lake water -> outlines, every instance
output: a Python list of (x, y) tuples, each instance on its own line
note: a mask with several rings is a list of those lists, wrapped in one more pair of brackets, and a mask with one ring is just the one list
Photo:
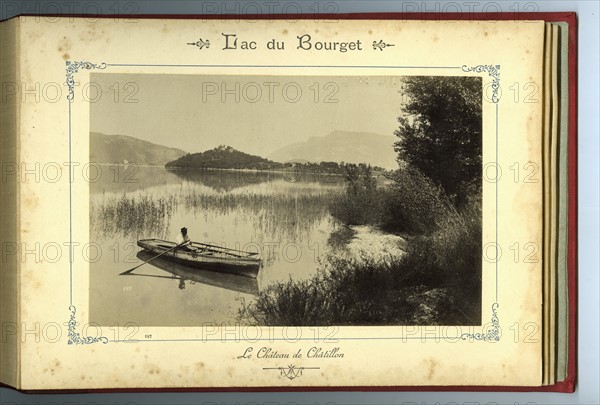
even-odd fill
[[(103, 253), (98, 261), (90, 264), (90, 320), (103, 326), (133, 322), (139, 326), (200, 326), (204, 323), (236, 323), (239, 308), (254, 299), (256, 292), (263, 290), (270, 284), (280, 281), (307, 279), (316, 273), (319, 259), (330, 250), (328, 240), (335, 224), (327, 209), (329, 201), (345, 189), (342, 176), (323, 174), (208, 170), (168, 171), (162, 167), (104, 166), (99, 181), (90, 186), (90, 240), (99, 245)], [(215, 272), (209, 269), (195, 270), (159, 259), (144, 265), (129, 275), (118, 275), (152, 257), (140, 252), (136, 243), (138, 239), (156, 238), (174, 241), (185, 225), (191, 240), (259, 253), (264, 263), (256, 279)]]

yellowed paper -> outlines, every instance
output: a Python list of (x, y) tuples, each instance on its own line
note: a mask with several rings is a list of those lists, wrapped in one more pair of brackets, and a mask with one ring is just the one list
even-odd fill
[[(21, 344), (21, 380), (23, 389), (189, 387), (476, 385), (505, 385), (536, 386), (542, 383), (542, 271), (541, 258), (542, 232), (542, 103), (522, 101), (522, 92), (515, 103), (508, 87), (542, 83), (544, 28), (543, 22), (500, 22), (320, 21), (120, 20), (62, 19), (54, 22), (38, 21), (28, 17), (21, 24), (21, 75), (27, 89), (39, 87), (43, 98), (24, 95), (20, 120), (21, 163), (49, 171), (37, 181), (31, 174), (21, 186), (21, 240), (29, 249), (39, 243), (40, 261), (29, 255), (21, 266), (20, 321), (37, 331), (25, 336)], [(296, 328), (199, 325), (183, 326), (90, 325), (90, 264), (82, 252), (90, 236), (90, 171), (90, 113), (94, 90), (90, 75), (115, 75), (280, 76), (348, 76), (385, 82), (389, 76), (481, 76), (483, 88), (483, 171), (482, 291), (464, 292), (482, 295), (482, 326), (321, 326)], [(169, 100), (165, 100), (165, 113), (160, 120), (148, 115), (152, 122), (189, 119), (169, 109)], [(317, 41), (346, 43), (346, 52), (315, 49)], [(226, 50), (225, 34), (237, 34), (237, 49)], [(273, 39), (287, 43), (284, 51), (267, 50), (267, 44)], [(300, 37), (310, 33), (313, 49), (298, 49)], [(165, 297), (149, 295), (138, 297), (149, 305)], [(301, 127), (312, 116), (299, 116), (293, 122)], [(234, 120), (238, 118), (216, 113), (215, 120)], [(292, 144), (299, 135), (281, 133)], [(62, 168), (62, 176), (55, 175), (56, 163)], [(255, 356), (260, 351), (280, 356)], [(158, 313), (166, 321), (169, 313)], [(210, 39), (210, 47), (200, 45)]]

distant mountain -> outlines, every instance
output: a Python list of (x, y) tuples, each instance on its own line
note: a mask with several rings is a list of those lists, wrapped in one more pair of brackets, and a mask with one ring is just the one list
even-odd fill
[(397, 168), (396, 155), (393, 149), (393, 145), (396, 140), (395, 137), (363, 132), (333, 131), (329, 135), (321, 137), (312, 137), (305, 141), (291, 144), (277, 150), (268, 156), (269, 159), (282, 162), (297, 161), (319, 162), (324, 161), (355, 163), (366, 163), (388, 169)]
[(257, 156), (241, 152), (229, 146), (222, 145), (218, 147), (204, 152), (189, 154), (183, 156), (166, 164), (166, 168), (210, 168), (233, 169), (270, 169), (283, 167), (282, 164)]
[(124, 135), (108, 135), (91, 131), (90, 136), (90, 161), (94, 163), (113, 163), (125, 161), (139, 165), (163, 165), (186, 154), (185, 151), (156, 144), (133, 137)]

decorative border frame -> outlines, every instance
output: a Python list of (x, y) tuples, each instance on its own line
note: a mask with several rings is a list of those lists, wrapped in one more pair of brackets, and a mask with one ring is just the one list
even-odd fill
[[(67, 60), (66, 65), (66, 82), (68, 89), (68, 119), (69, 179), (69, 276), (70, 304), (69, 308), (70, 316), (68, 323), (68, 345), (81, 345), (99, 343), (103, 344), (128, 342), (129, 343), (181, 341), (212, 341), (212, 339), (172, 339), (150, 340), (111, 340), (104, 336), (96, 337), (81, 336), (76, 330), (76, 307), (73, 302), (73, 264), (72, 213), (73, 209), (72, 194), (72, 106), (75, 96), (75, 75), (81, 70), (103, 70), (109, 67), (171, 67), (198, 68), (217, 67), (221, 68), (234, 67), (249, 67), (258, 68), (262, 67), (281, 68), (318, 67), (309, 65), (298, 66), (286, 65), (161, 65), (145, 64), (112, 64), (104, 62), (96, 63), (85, 61), (75, 61)], [(492, 79), (492, 93), (491, 102), (495, 104), (495, 162), (498, 163), (498, 127), (500, 76), (500, 65), (484, 64), (473, 66), (356, 66), (339, 66), (335, 65), (317, 66), (321, 68), (350, 68), (405, 69), (447, 69), (460, 70), (464, 73), (482, 73), (487, 72)], [(501, 330), (498, 312), (499, 303), (498, 296), (498, 260), (495, 260), (495, 299), (492, 305), (491, 327), (484, 333), (463, 333), (459, 336), (445, 337), (445, 339), (475, 340), (490, 342), (498, 342), (501, 338)], [(292, 380), (302, 375), (302, 370), (313, 368), (290, 366), (286, 367), (266, 368), (279, 370), (282, 377)], [(429, 336), (411, 337), (404, 336), (400, 337), (372, 338), (336, 338), (340, 340), (357, 340), (384, 339), (388, 340), (427, 339), (440, 339), (440, 336)], [(495, 233), (495, 244), (498, 240), (498, 181), (495, 181), (495, 206), (496, 210)], [(395, 45), (384, 43), (382, 39), (379, 43), (373, 43), (373, 50), (380, 50)], [(210, 41), (200, 41), (186, 44), (196, 46), (200, 49), (210, 46)], [(222, 342), (221, 338), (216, 340)]]
[(105, 337), (93, 337), (83, 336), (75, 330), (78, 324), (76, 320), (76, 307), (73, 302), (73, 239), (72, 235), (73, 223), (72, 215), (73, 209), (72, 196), (72, 186), (73, 182), (72, 175), (73, 171), (72, 162), (72, 104), (74, 100), (75, 75), (81, 69), (89, 70), (98, 69), (107, 69), (107, 63), (94, 64), (86, 61), (74, 61), (66, 60), (66, 82), (68, 89), (67, 101), (68, 103), (68, 152), (69, 158), (68, 162), (69, 174), (69, 305), (70, 318), (68, 322), (68, 345), (74, 345), (100, 343), (106, 344), (110, 341)]

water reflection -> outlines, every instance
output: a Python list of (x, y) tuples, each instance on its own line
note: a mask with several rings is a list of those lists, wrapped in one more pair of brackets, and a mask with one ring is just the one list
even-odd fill
[(274, 177), (273, 173), (267, 172), (233, 171), (209, 169), (200, 168), (196, 170), (182, 169), (177, 170), (169, 169), (168, 171), (183, 180), (206, 186), (217, 192), (229, 192), (235, 189), (246, 187), (250, 185), (254, 185), (273, 181)]
[[(173, 280), (178, 280), (178, 289), (185, 289), (188, 285), (193, 286), (197, 283), (252, 295), (258, 294), (258, 283), (256, 279), (228, 273), (218, 272), (207, 269), (197, 268), (193, 268), (176, 263), (170, 260), (158, 257), (144, 266), (151, 266), (164, 271), (170, 274), (169, 276), (144, 273), (142, 269), (129, 273), (122, 273), (123, 276), (135, 276), (142, 277), (163, 278)], [(139, 251), (136, 256), (140, 261), (144, 262), (155, 256), (154, 254), (144, 251)]]
[(128, 165), (118, 164), (106, 164), (90, 163), (89, 173), (90, 191), (92, 194), (132, 192), (133, 191), (180, 183), (181, 179), (177, 176), (161, 167), (147, 166), (139, 166), (133, 163)]
[(278, 183), (279, 187), (286, 183), (296, 184), (300, 183), (321, 185), (340, 186), (343, 182), (343, 177), (335, 173), (319, 172), (310, 172), (305, 170), (292, 168), (286, 171), (268, 170), (263, 171), (235, 169), (230, 170), (206, 168), (199, 168), (197, 169), (168, 169), (167, 171), (184, 180), (207, 186), (216, 191), (221, 192), (228, 192), (240, 188), (245, 188), (264, 183)]

